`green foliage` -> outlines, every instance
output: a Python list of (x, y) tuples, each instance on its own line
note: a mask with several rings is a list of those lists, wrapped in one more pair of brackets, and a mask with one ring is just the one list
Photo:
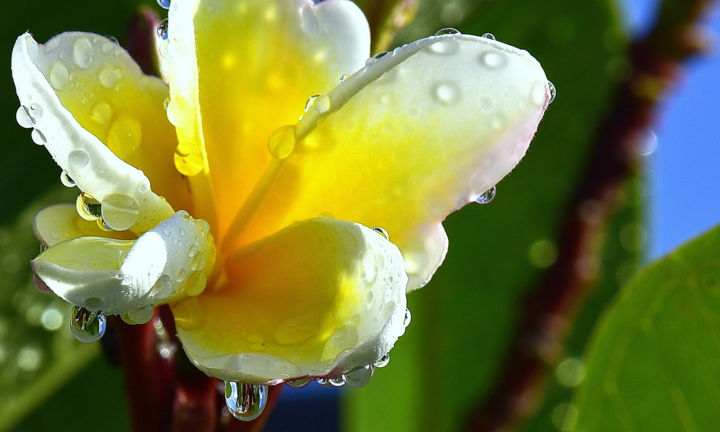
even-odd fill
[(704, 431), (717, 430), (720, 424), (718, 405), (720, 398), (720, 266), (720, 228), (715, 228), (642, 271), (628, 284), (616, 304), (610, 309), (595, 333), (587, 357), (587, 378), (580, 388), (577, 400), (578, 417), (575, 430), (584, 432), (649, 430), (657, 432), (668, 431)]

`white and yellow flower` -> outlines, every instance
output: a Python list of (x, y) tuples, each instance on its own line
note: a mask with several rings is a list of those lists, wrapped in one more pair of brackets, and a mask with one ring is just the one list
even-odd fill
[(403, 330), (407, 292), (425, 285), (445, 256), (448, 241), (441, 223), (448, 214), (474, 200), (504, 177), (523, 156), (548, 103), (550, 91), (543, 69), (529, 54), (492, 39), (451, 33), (425, 38), (369, 60), (369, 25), (355, 3), (344, 0), (175, 0), (169, 11), (168, 41), (160, 41), (162, 79), (144, 75), (128, 54), (111, 40), (89, 33), (62, 33), (41, 46), (28, 33), (19, 37), (12, 53), (12, 71), (21, 105), (18, 116), (82, 192), (76, 205), (55, 205), (37, 214), (35, 233), (48, 248), (33, 261), (34, 273), (57, 295), (90, 311), (137, 316), (150, 307), (170, 303), (185, 352), (202, 371), (222, 379), (255, 384), (276, 383), (302, 377), (334, 377), (374, 362), (387, 354)]

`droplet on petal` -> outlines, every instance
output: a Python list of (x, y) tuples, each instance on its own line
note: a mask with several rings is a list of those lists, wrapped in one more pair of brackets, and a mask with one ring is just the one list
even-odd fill
[(484, 38), (492, 40), (496, 40), (496, 37), (491, 33), (485, 33), (481, 36)]
[(390, 359), (389, 353), (387, 353), (374, 363), (375, 368), (382, 368), (386, 367), (389, 363)]
[(104, 335), (106, 327), (106, 319), (102, 312), (91, 312), (83, 307), (73, 306), (70, 321), (71, 332), (78, 341), (85, 343), (91, 343), (97, 341)]
[(102, 102), (98, 102), (93, 108), (91, 114), (91, 119), (97, 123), (102, 124), (108, 124), (112, 117), (112, 110), (109, 104)]
[(81, 68), (85, 69), (89, 68), (92, 64), (94, 56), (94, 51), (92, 46), (89, 40), (85, 38), (80, 38), (75, 41), (73, 48), (73, 58), (76, 64)]
[(548, 104), (552, 103), (555, 100), (557, 92), (555, 87), (553, 83), (549, 81), (547, 83), (549, 90), (550, 96), (548, 102)]
[(496, 195), (496, 190), (497, 190), (495, 186), (494, 186), (489, 189), (480, 195), (475, 199), (475, 202), (479, 204), (487, 204), (491, 202), (492, 202)]
[(132, 196), (121, 194), (110, 194), (104, 198), (101, 204), (101, 213), (104, 223), (110, 228), (117, 231), (123, 231), (128, 229), (134, 225), (138, 218), (139, 214), (139, 206), (136, 200)]
[(66, 187), (71, 188), (76, 186), (76, 185), (73, 179), (68, 175), (66, 171), (62, 171), (60, 177), (61, 183)]
[(39, 145), (43, 145), (47, 143), (47, 140), (45, 136), (41, 131), (37, 129), (33, 129), (32, 133), (31, 134), (31, 138), (35, 144)]
[(125, 322), (132, 325), (137, 324), (144, 324), (150, 321), (154, 314), (154, 310), (152, 306), (148, 306), (142, 308), (131, 310), (120, 315), (123, 320)]
[(164, 19), (159, 25), (156, 31), (159, 38), (163, 40), (167, 40), (169, 35), (168, 30), (168, 23), (169, 23), (168, 19)]
[(388, 232), (384, 228), (378, 227), (376, 227), (372, 229), (374, 231), (381, 235), (386, 239), (389, 240), (390, 237)]
[(435, 36), (448, 35), (458, 35), (462, 33), (457, 29), (448, 27), (449, 28), (444, 28), (440, 30), (435, 33)]
[(268, 150), (272, 156), (280, 160), (285, 159), (291, 155), (294, 150), (296, 144), (295, 129), (294, 125), (287, 125), (277, 129), (270, 137), (268, 141)]
[(456, 83), (450, 82), (445, 82), (439, 84), (434, 87), (433, 91), (433, 95), (437, 101), (444, 105), (449, 105), (455, 103), (459, 99), (460, 95), (460, 91)]
[(359, 368), (354, 369), (343, 374), (343, 378), (346, 384), (350, 387), (357, 388), (362, 387), (368, 384), (373, 375), (374, 371), (374, 367), (371, 365), (366, 365)]
[(50, 83), (56, 90), (60, 91), (66, 86), (69, 79), (69, 73), (66, 67), (60, 62), (56, 62), (51, 66), (49, 74), (49, 79)]
[(306, 378), (300, 378), (292, 381), (286, 382), (286, 386), (287, 385), (294, 388), (302, 388), (306, 386), (311, 382), (312, 382), (312, 378), (308, 377), (304, 377)]
[(230, 413), (236, 418), (242, 421), (252, 421), (259, 417), (262, 413), (267, 402), (268, 387), (264, 385), (257, 385), (233, 382), (225, 382), (225, 398), (227, 407)]
[(33, 127), (34, 123), (33, 119), (30, 116), (27, 108), (21, 105), (16, 112), (16, 119), (19, 125), (24, 128), (28, 129)]

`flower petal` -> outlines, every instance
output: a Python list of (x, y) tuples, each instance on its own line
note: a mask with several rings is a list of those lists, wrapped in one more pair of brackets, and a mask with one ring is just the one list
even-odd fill
[[(349, 0), (329, 0), (318, 3), (308, 0), (196, 0), (173, 2), (169, 14), (169, 41), (165, 63), (172, 96), (167, 115), (178, 127), (179, 142), (177, 164), (180, 171), (189, 176), (210, 169), (218, 225), (212, 224), (217, 233), (222, 233), (243, 201), (248, 196), (272, 158), (267, 149), (269, 135), (280, 126), (297, 122), (309, 97), (333, 89), (342, 74), (351, 74), (361, 67), (369, 52), (369, 29), (362, 12)], [(196, 189), (194, 199), (205, 199), (208, 193)], [(210, 218), (202, 212), (197, 217)]]
[(55, 244), (38, 256), (32, 263), (35, 274), (58, 296), (73, 304), (95, 311), (99, 310), (109, 314), (117, 314), (148, 306), (152, 306), (202, 292), (214, 262), (214, 249), (212, 237), (205, 222), (192, 219), (185, 211), (180, 211), (136, 240), (124, 240), (96, 237), (81, 237)]
[(386, 229), (392, 241), (402, 249), (410, 279), (408, 289), (418, 288), (427, 282), (444, 257), (447, 241), (441, 223), (448, 214), (475, 199), (502, 179), (522, 158), (548, 103), (549, 88), (542, 67), (527, 53), (491, 39), (462, 35), (448, 35), (427, 38), (400, 48), (384, 56), (349, 78), (329, 94), (328, 109), (325, 113), (309, 112), (297, 126), (295, 153), (287, 159), (265, 196), (262, 205), (245, 226), (239, 224), (237, 246), (250, 243), (293, 222), (322, 214)]
[(372, 363), (388, 352), (403, 329), (406, 277), (400, 251), (380, 234), (359, 224), (328, 218), (316, 218), (297, 223), (235, 254), (226, 264), (226, 281), (215, 290), (208, 290), (201, 296), (186, 299), (172, 305), (180, 339), (191, 360), (203, 371), (218, 378), (249, 383), (272, 383), (304, 376), (337, 376), (346, 371)]
[[(54, 38), (46, 45), (38, 45), (28, 33), (17, 38), (12, 55), (12, 72), (21, 106), (18, 115), (25, 125), (34, 128), (33, 139), (37, 142), (44, 144), (54, 159), (81, 189), (103, 204), (103, 214), (109, 226), (118, 230), (131, 229), (135, 232), (144, 232), (172, 214), (172, 209), (168, 203), (150, 190), (150, 183), (145, 174), (120, 158), (125, 157), (155, 175), (153, 179), (172, 196), (179, 196), (170, 187), (171, 180), (167, 177), (167, 168), (150, 161), (168, 150), (168, 134), (158, 122), (157, 109), (144, 105), (163, 94), (162, 83), (153, 78), (143, 76), (124, 51), (108, 40), (100, 36), (82, 33), (65, 33)], [(117, 80), (115, 89), (101, 89), (97, 81)], [(142, 152), (133, 152), (134, 148), (147, 143)], [(103, 77), (106, 72), (107, 67), (112, 78)], [(105, 139), (110, 147), (105, 146), (100, 139)], [(141, 143), (139, 135), (146, 134)], [(156, 145), (156, 150), (148, 149)]]
[(44, 246), (49, 247), (53, 246), (64, 241), (82, 237), (112, 237), (118, 239), (129, 240), (137, 237), (128, 232), (107, 231), (100, 228), (96, 222), (91, 222), (83, 219), (79, 216), (75, 205), (67, 204), (58, 204), (42, 209), (35, 217), (33, 229), (37, 238)]

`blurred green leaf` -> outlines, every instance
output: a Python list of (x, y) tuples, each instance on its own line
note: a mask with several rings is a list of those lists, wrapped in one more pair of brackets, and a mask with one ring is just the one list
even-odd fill
[[(585, 160), (590, 142), (618, 79), (622, 78), (626, 42), (612, 1), (586, 2), (511, 0), (500, 2), (475, 2), (467, 1), (423, 2), (416, 21), (401, 33), (402, 42), (432, 34), (440, 28), (452, 25), (465, 33), (480, 34), (491, 32), (500, 40), (528, 50), (539, 60), (558, 90), (557, 99), (550, 108), (526, 157), (509, 177), (498, 186), (498, 195), (490, 206), (472, 205), (451, 216), (445, 224), (450, 240), (450, 247), (446, 261), (428, 286), (408, 297), (414, 320), (392, 353), (392, 360), (387, 368), (376, 372), (372, 382), (364, 389), (347, 392), (344, 405), (344, 428), (354, 432), (382, 430), (405, 431), (428, 430), (458, 430), (464, 422), (467, 412), (486, 392), (497, 372), (516, 321), (517, 301), (534, 281), (551, 256), (555, 234)], [(549, 252), (539, 259), (533, 250)]]
[(587, 376), (579, 392), (577, 402), (578, 417), (575, 430), (586, 432), (601, 431), (703, 431), (720, 430), (720, 365), (717, 361), (720, 354), (720, 226), (694, 240), (644, 270), (630, 282), (617, 302), (609, 311), (596, 332), (587, 357)]

